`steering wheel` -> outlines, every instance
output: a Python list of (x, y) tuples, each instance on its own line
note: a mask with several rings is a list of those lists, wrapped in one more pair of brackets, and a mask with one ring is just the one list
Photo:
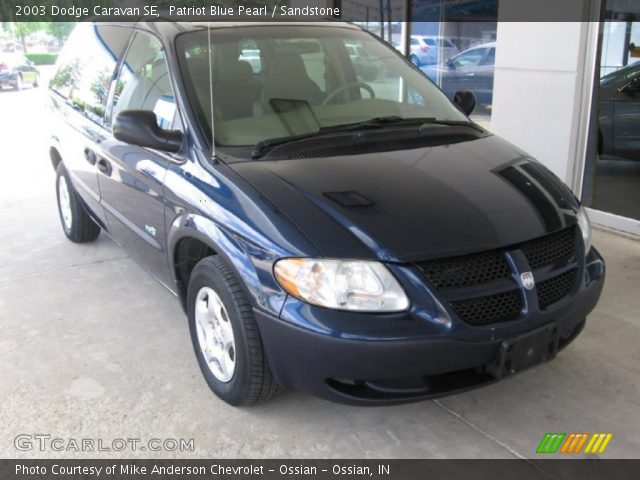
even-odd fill
[(356, 88), (360, 88), (366, 90), (369, 94), (371, 99), (375, 98), (375, 92), (369, 84), (359, 81), (355, 81), (338, 87), (331, 92), (323, 101), (321, 105), (324, 106), (326, 104), (340, 93), (344, 91)]

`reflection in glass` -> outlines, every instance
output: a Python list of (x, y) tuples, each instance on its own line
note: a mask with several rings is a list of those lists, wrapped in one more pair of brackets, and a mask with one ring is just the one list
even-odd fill
[(70, 40), (75, 45), (85, 47), (71, 50), (67, 49), (62, 53), (59, 62), (60, 67), (51, 81), (50, 86), (52, 90), (64, 97), (72, 104), (74, 108), (96, 123), (102, 124), (105, 111), (106, 99), (117, 61), (118, 56), (122, 53), (128, 39), (127, 31), (120, 27), (100, 25), (79, 24), (74, 31)]
[(609, 0), (605, 5), (605, 17), (601, 26), (600, 62), (599, 77), (596, 92), (595, 119), (598, 125), (590, 130), (592, 147), (587, 155), (582, 193), (584, 204), (595, 209), (634, 219), (640, 220), (640, 33), (640, 22), (636, 21), (640, 12), (640, 6), (633, 3), (623, 4), (625, 10), (616, 10), (618, 4)]
[(452, 99), (458, 90), (471, 90), (477, 98), (477, 106), (472, 118), (485, 127), (489, 127), (493, 97), (497, 23), (496, 17), (483, 16), (482, 21), (450, 21), (446, 17), (444, 22), (412, 22), (411, 41), (408, 58), (416, 65)]

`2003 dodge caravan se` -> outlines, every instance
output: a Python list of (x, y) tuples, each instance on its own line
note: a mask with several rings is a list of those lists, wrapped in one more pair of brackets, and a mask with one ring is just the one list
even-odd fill
[[(468, 120), (474, 98), (461, 91), (453, 105), (432, 82), (391, 47), (356, 26), (341, 23), (231, 24), (180, 24), (176, 23), (81, 24), (70, 37), (49, 87), (54, 121), (50, 156), (57, 173), (56, 189), (61, 223), (66, 236), (74, 242), (92, 242), (103, 229), (181, 300), (187, 315), (196, 358), (210, 388), (233, 406), (251, 404), (272, 396), (280, 386), (307, 391), (327, 399), (357, 404), (389, 404), (428, 398), (488, 383), (554, 357), (579, 334), (600, 295), (604, 280), (604, 261), (591, 245), (589, 219), (570, 190), (547, 169), (511, 145)], [(349, 51), (365, 51), (377, 73), (362, 77)]]

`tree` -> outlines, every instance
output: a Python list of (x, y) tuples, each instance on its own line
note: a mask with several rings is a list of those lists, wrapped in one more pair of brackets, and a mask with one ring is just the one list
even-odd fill
[(44, 24), (41, 22), (4, 22), (2, 27), (10, 32), (14, 39), (18, 40), (22, 46), (25, 53), (27, 52), (26, 37), (33, 33), (42, 29)]
[(62, 45), (71, 32), (75, 26), (75, 22), (45, 22), (44, 28), (51, 36), (55, 38), (60, 45)]

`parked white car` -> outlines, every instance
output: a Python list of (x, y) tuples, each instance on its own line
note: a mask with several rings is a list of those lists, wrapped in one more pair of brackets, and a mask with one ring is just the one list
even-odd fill
[(410, 39), (410, 53), (409, 58), (412, 63), (417, 66), (440, 63), (444, 62), (447, 59), (452, 57), (458, 53), (458, 49), (449, 39), (439, 36), (412, 35)]

